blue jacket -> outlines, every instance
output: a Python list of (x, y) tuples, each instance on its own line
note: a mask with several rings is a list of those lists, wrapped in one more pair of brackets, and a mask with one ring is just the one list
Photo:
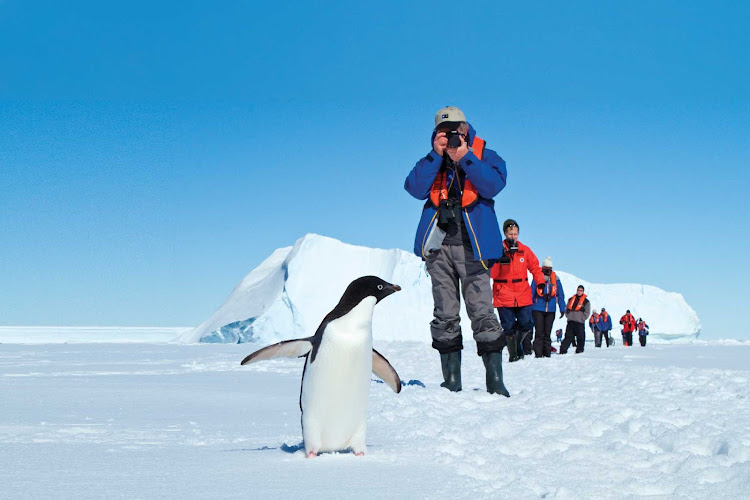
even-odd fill
[[(556, 307), (554, 298), (552, 298), (548, 301), (545, 301), (543, 297), (539, 296), (536, 289), (537, 285), (535, 280), (532, 280), (531, 286), (532, 298), (532, 310), (547, 312), (556, 312)], [(556, 299), (561, 311), (566, 310), (566, 303), (564, 295), (564, 291), (560, 280), (556, 275), (557, 288)]]
[[(476, 188), (479, 196), (475, 204), (461, 211), (465, 228), (467, 229), (476, 260), (493, 261), (501, 257), (503, 239), (494, 209), (494, 197), (505, 187), (507, 174), (505, 161), (494, 151), (485, 147), (481, 161), (470, 151), (458, 162), (466, 176)], [(406, 178), (404, 186), (407, 192), (419, 200), (426, 200), (415, 238), (414, 253), (424, 259), (423, 246), (428, 230), (436, 221), (437, 209), (428, 198), (433, 183), (443, 163), (443, 158), (438, 156), (432, 148), (425, 157), (419, 160)], [(471, 145), (476, 134), (475, 130), (469, 124), (468, 141)], [(434, 131), (430, 143), (434, 140)]]
[(602, 318), (602, 316), (600, 313), (599, 318), (599, 319), (597, 323), (597, 326), (600, 331), (608, 331), (612, 329), (612, 323), (611, 316), (607, 313), (607, 318), (605, 322)]
[(593, 319), (593, 313), (592, 315), (589, 319), (589, 326), (592, 332), (595, 332), (600, 331), (599, 325), (600, 325), (598, 318), (596, 322), (592, 321)]

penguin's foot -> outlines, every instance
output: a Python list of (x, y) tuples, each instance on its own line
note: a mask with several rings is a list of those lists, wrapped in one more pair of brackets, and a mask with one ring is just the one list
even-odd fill
[(307, 454), (306, 458), (313, 458), (317, 457), (317, 453), (313, 451), (311, 451)]
[(355, 455), (358, 456), (364, 456), (365, 454), (364, 450), (359, 452), (355, 452)]

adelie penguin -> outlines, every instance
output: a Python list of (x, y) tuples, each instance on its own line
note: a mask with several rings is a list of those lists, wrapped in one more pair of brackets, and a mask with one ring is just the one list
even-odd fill
[(306, 357), (302, 378), (300, 400), (302, 431), (307, 458), (311, 458), (322, 452), (351, 449), (357, 456), (365, 455), (366, 415), (371, 373), (382, 379), (394, 392), (399, 393), (401, 389), (400, 378), (387, 359), (372, 348), (372, 318), (375, 305), (389, 295), (400, 290), (400, 286), (391, 284), (375, 276), (364, 276), (350, 283), (336, 307), (327, 314), (312, 337), (285, 341), (261, 349), (249, 355), (242, 361), (242, 365), (279, 357)]

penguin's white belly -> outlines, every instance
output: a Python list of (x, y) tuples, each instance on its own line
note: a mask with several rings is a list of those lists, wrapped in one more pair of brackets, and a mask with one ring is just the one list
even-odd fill
[(308, 362), (303, 380), (301, 396), (303, 435), (306, 450), (323, 451), (338, 451), (351, 447), (356, 451), (363, 451), (366, 426), (366, 413), (372, 368), (372, 347), (371, 314), (373, 304), (363, 304), (369, 306), (370, 314), (362, 317), (355, 315), (347, 321), (334, 320), (327, 327), (314, 361)]

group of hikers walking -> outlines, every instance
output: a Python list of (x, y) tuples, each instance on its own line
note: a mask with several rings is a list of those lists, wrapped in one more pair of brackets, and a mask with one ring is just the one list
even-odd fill
[(622, 327), (621, 331), (623, 339), (623, 344), (627, 346), (633, 346), (633, 333), (637, 331), (639, 340), (641, 346), (646, 346), (646, 339), (649, 332), (649, 326), (641, 317), (636, 320), (629, 310), (627, 310), (620, 320)]
[[(603, 337), (608, 347), (613, 343), (609, 334), (613, 324), (604, 308), (590, 320), (591, 306), (582, 284), (566, 303), (562, 284), (554, 272), (551, 258), (547, 257), (541, 265), (531, 249), (519, 241), (519, 225), (514, 219), (507, 219), (500, 228), (494, 209), (494, 198), (506, 186), (507, 172), (505, 161), (478, 136), (459, 107), (449, 106), (436, 112), (430, 151), (418, 161), (406, 178), (404, 187), (413, 197), (425, 201), (415, 237), (414, 252), (424, 260), (431, 279), (434, 307), (430, 328), (433, 348), (439, 352), (444, 382), (440, 385), (456, 392), (461, 390), (461, 356), (463, 341), (460, 323), (460, 297), (463, 297), (477, 349), (486, 368), (486, 387), (488, 392), (510, 396), (503, 380), (501, 352), (507, 346), (510, 363), (533, 353), (537, 358), (550, 357), (554, 350), (550, 336), (557, 311), (568, 319), (559, 354), (565, 354), (572, 344), (578, 353), (584, 350), (586, 320), (595, 329), (595, 345), (600, 348)], [(624, 345), (632, 345), (632, 333), (640, 324), (635, 321), (629, 341), (624, 340)], [(558, 330), (557, 339), (561, 339), (562, 331)]]
[[(646, 337), (649, 333), (649, 328), (647, 323), (641, 318), (636, 319), (628, 309), (625, 314), (621, 318), (619, 323), (622, 325), (621, 332), (624, 346), (633, 346), (633, 333), (637, 331), (641, 346), (646, 346)], [(606, 343), (607, 347), (614, 344), (614, 340), (610, 337), (609, 332), (612, 328), (612, 324), (610, 316), (603, 307), (598, 315), (595, 311), (589, 319), (589, 325), (594, 337), (596, 347), (600, 347), (603, 339)]]

